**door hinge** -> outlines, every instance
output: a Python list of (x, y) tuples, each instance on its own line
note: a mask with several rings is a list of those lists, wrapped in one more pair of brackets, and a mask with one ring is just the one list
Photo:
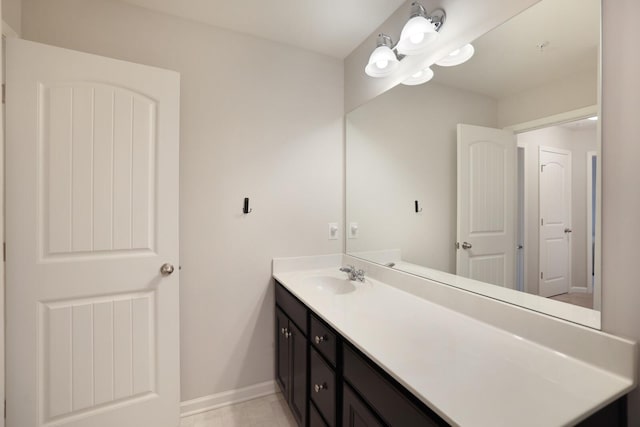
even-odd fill
[(540, 274), (541, 275), (541, 279), (544, 279), (544, 275), (542, 271)]
[(6, 262), (6, 242), (3, 242), (3, 262)]
[(544, 220), (545, 219), (541, 218), (541, 223), (542, 227), (544, 224)]
[(540, 172), (542, 173), (544, 170), (544, 166), (546, 165), (540, 165)]
[(7, 403), (5, 398), (4, 400), (4, 417), (6, 420), (7, 415), (6, 417), (7, 413)]
[(6, 84), (3, 83), (2, 86), (2, 104), (5, 104), (6, 100)]

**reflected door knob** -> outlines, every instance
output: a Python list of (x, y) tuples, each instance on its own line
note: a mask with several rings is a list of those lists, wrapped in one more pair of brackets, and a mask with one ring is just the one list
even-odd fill
[(466, 249), (464, 250), (470, 249), (472, 248), (472, 244), (471, 244), (467, 242), (463, 242), (461, 246), (462, 246), (462, 249)]
[(174, 272), (174, 268), (172, 264), (168, 263), (166, 263), (162, 265), (160, 269), (160, 273), (164, 276), (166, 276), (170, 275)]

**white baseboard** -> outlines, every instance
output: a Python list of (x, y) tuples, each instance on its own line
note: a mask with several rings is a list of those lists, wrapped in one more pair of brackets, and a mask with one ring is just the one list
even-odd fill
[(275, 393), (279, 390), (274, 380), (265, 382), (242, 388), (223, 392), (186, 401), (180, 403), (180, 407), (181, 417), (184, 417), (204, 412), (226, 406), (250, 400)]
[(589, 293), (589, 291), (587, 287), (572, 287), (574, 286), (570, 287), (569, 293)]

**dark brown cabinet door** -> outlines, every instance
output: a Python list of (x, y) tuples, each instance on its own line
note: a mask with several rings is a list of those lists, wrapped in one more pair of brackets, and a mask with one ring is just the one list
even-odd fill
[(309, 406), (309, 427), (328, 427), (315, 407), (312, 403)]
[(290, 320), (289, 325), (290, 334), (288, 339), (290, 347), (290, 373), (291, 377), (290, 386), (290, 406), (298, 424), (303, 427), (306, 423), (307, 395), (307, 342), (305, 337), (299, 329)]
[(290, 389), (289, 384), (290, 381), (289, 376), (289, 341), (288, 337), (289, 327), (289, 320), (280, 309), (276, 309), (276, 379), (286, 400), (289, 400)]
[(349, 386), (345, 384), (343, 398), (343, 427), (383, 427), (383, 425), (369, 408), (363, 403)]
[(311, 349), (310, 360), (310, 375), (309, 392), (312, 400), (319, 411), (323, 416), (329, 426), (336, 426), (336, 380), (334, 371), (322, 358), (316, 350)]

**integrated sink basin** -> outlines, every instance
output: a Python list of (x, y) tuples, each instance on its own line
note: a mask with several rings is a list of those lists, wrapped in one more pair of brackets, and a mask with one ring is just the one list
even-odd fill
[(344, 278), (339, 278), (326, 275), (328, 276), (317, 276), (309, 278), (309, 280), (313, 285), (315, 289), (319, 291), (324, 293), (337, 294), (344, 294), (352, 292), (357, 289), (351, 280)]

